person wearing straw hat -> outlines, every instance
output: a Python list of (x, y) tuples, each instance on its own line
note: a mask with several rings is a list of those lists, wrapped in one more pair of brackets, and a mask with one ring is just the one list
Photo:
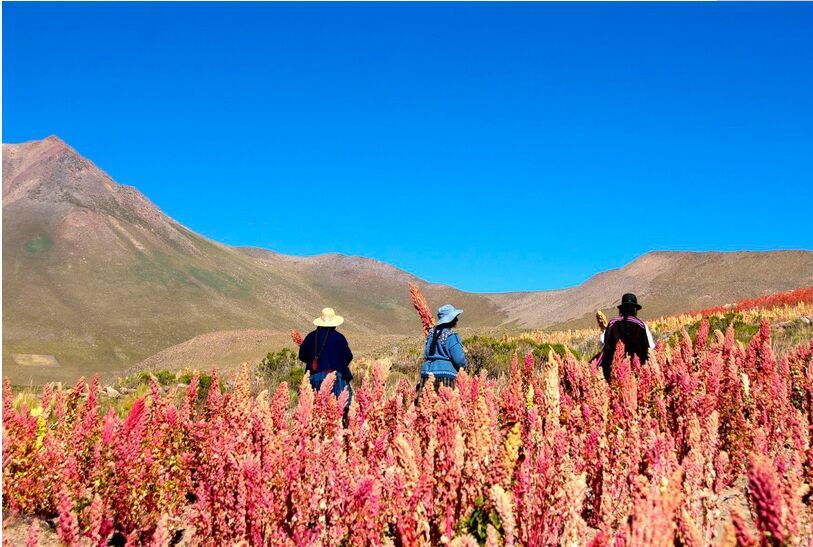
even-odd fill
[(323, 382), (331, 372), (336, 374), (336, 378), (333, 388), (333, 394), (338, 397), (346, 387), (349, 397), (344, 410), (346, 416), (353, 394), (351, 385), (352, 375), (349, 366), (353, 356), (346, 338), (335, 329), (345, 321), (343, 317), (336, 314), (334, 310), (328, 307), (323, 309), (321, 315), (312, 322), (317, 328), (307, 335), (300, 346), (299, 353), (299, 359), (305, 363), (305, 368), (310, 374), (310, 383), (314, 390), (319, 390)]
[(430, 377), (434, 377), (434, 386), (436, 390), (441, 385), (453, 387), (459, 370), (468, 366), (460, 336), (452, 330), (458, 324), (458, 317), (464, 311), (449, 304), (440, 307), (437, 312), (438, 324), (429, 331), (425, 345), (424, 360), (421, 369), (421, 378), (418, 387), (419, 393)]
[(598, 359), (605, 378), (609, 383), (611, 376), (611, 367), (617, 343), (621, 341), (624, 345), (625, 351), (630, 358), (637, 356), (641, 364), (647, 361), (649, 349), (654, 349), (655, 343), (648, 326), (641, 320), (637, 318), (637, 312), (643, 308), (638, 304), (636, 294), (627, 293), (622, 296), (621, 302), (618, 306), (619, 316), (610, 320), (600, 338), (603, 347)]

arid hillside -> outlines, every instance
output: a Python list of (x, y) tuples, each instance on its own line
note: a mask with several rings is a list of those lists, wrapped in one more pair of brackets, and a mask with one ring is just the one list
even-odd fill
[(466, 293), (444, 285), (429, 284), (393, 266), (372, 259), (331, 254), (311, 257), (292, 257), (261, 249), (229, 247), (202, 237), (166, 215), (135, 188), (119, 184), (57, 137), (3, 147), (3, 373), (16, 383), (39, 382), (52, 379), (70, 381), (83, 374), (120, 372), (164, 350), (163, 356), (206, 355), (206, 361), (230, 364), (232, 359), (263, 350), (219, 342), (233, 337), (206, 333), (248, 331), (240, 340), (262, 330), (262, 340), (285, 340), (289, 328), (304, 329), (323, 306), (331, 305), (347, 318), (345, 330), (365, 346), (363, 339), (415, 334), (420, 324), (411, 307), (406, 283), (417, 283), (433, 307), (449, 301), (466, 310), (465, 321), (469, 328), (516, 329), (583, 321), (594, 309), (611, 307), (623, 291), (638, 291), (648, 316), (707, 306), (813, 284), (813, 253), (802, 251), (767, 253), (650, 253), (621, 269), (605, 272), (576, 287), (560, 291), (490, 295)]
[(651, 318), (733, 302), (752, 297), (813, 285), (813, 251), (775, 251), (771, 252), (655, 252), (645, 254), (624, 267), (601, 273), (573, 288), (555, 291), (499, 294), (490, 298), (505, 312), (509, 321), (529, 328), (556, 325), (560, 327), (593, 325), (593, 312), (598, 309), (612, 312), (624, 292), (635, 292), (644, 307), (641, 313), (643, 318)]
[(370, 259), (332, 255), (303, 258), (282, 256), (271, 252), (225, 246), (194, 233), (160, 211), (136, 189), (120, 184), (56, 137), (17, 145), (3, 145), (3, 222), (4, 374), (19, 382), (74, 378), (80, 374), (121, 370), (161, 350), (211, 331), (262, 329), (286, 332), (291, 328), (305, 328), (322, 307), (331, 305), (347, 317), (346, 330), (354, 334), (413, 333), (420, 326), (411, 309), (406, 282), (418, 283), (432, 301), (454, 301), (467, 310), (467, 320), (472, 326), (503, 323), (505, 316), (491, 300), (438, 285), (430, 285), (394, 267)]

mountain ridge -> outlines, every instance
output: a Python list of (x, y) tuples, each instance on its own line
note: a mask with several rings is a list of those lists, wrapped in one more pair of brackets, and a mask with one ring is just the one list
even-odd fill
[[(16, 381), (74, 377), (80, 374), (118, 372), (159, 352), (206, 333), (257, 329), (270, 332), (304, 329), (323, 306), (331, 305), (347, 317), (346, 330), (356, 337), (419, 333), (419, 322), (412, 309), (406, 283), (418, 283), (432, 306), (451, 301), (466, 310), (465, 325), (475, 328), (533, 328), (582, 319), (596, 308), (608, 308), (623, 291), (638, 291), (647, 313), (681, 311), (813, 284), (813, 251), (791, 251), (781, 254), (653, 252), (645, 254), (621, 268), (605, 271), (574, 287), (559, 290), (503, 293), (468, 293), (447, 285), (426, 282), (406, 271), (376, 259), (332, 253), (303, 257), (250, 247), (233, 247), (208, 239), (165, 214), (134, 187), (121, 184), (54, 135), (44, 140), (3, 146), (3, 345), (4, 373)], [(31, 356), (53, 356), (60, 366), (46, 369), (24, 364), (44, 361)], [(681, 281), (678, 271), (702, 271)], [(765, 276), (767, 261), (777, 264), (773, 273)]]
[[(601, 272), (574, 287), (552, 291), (505, 293), (492, 297), (499, 304), (509, 303), (513, 312), (508, 315), (522, 326), (533, 327), (541, 323), (546, 325), (583, 326), (592, 322), (591, 311), (597, 309), (612, 310), (623, 292), (635, 292), (644, 305), (643, 317), (654, 317), (742, 300), (744, 293), (754, 292), (763, 295), (813, 284), (813, 252), (801, 250), (781, 250), (777, 251), (652, 251), (641, 256), (622, 267)], [(580, 309), (581, 313), (565, 318), (564, 308)]]

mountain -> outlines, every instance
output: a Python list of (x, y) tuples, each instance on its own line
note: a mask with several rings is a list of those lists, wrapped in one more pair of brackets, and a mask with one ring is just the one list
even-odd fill
[(322, 307), (331, 305), (347, 318), (345, 330), (357, 339), (418, 333), (420, 324), (410, 304), (406, 283), (418, 283), (432, 306), (450, 301), (466, 310), (465, 324), (470, 327), (537, 327), (583, 318), (597, 307), (606, 308), (626, 290), (637, 290), (649, 314), (664, 313), (732, 301), (813, 283), (813, 252), (750, 253), (651, 253), (622, 268), (598, 275), (577, 287), (560, 291), (489, 295), (466, 293), (447, 286), (427, 283), (393, 266), (367, 258), (331, 254), (298, 258), (260, 249), (231, 247), (209, 240), (168, 217), (135, 188), (120, 184), (55, 136), (42, 140), (3, 146), (3, 373), (17, 383), (55, 379), (69, 381), (80, 374), (117, 373), (156, 354), (182, 356), (192, 365), (200, 354), (210, 362), (230, 363), (231, 356), (284, 340), (290, 327), (305, 330)]
[(572, 328), (594, 324), (593, 312), (598, 309), (612, 312), (625, 291), (635, 293), (643, 307), (641, 317), (651, 318), (738, 301), (756, 295), (763, 295), (813, 285), (813, 251), (773, 251), (769, 252), (649, 252), (624, 267), (597, 274), (577, 287), (554, 291), (498, 294), (490, 297), (506, 314), (509, 321), (523, 327), (536, 327), (542, 325)]
[[(420, 284), (431, 302), (452, 300), (467, 309), (467, 319), (472, 326), (501, 323), (505, 316), (490, 300), (447, 287), (428, 284), (392, 266), (366, 258), (328, 255), (305, 258), (285, 256), (266, 251), (225, 246), (198, 235), (166, 215), (135, 189), (118, 183), (55, 136), (44, 140), (3, 146), (3, 336), (4, 373), (16, 381), (120, 370), (165, 348), (207, 332), (256, 328), (286, 332), (291, 328), (305, 329), (322, 308), (330, 304), (347, 318), (346, 331), (361, 334), (417, 332), (420, 323), (411, 308), (406, 282)], [(36, 355), (54, 356), (59, 366), (43, 367)]]

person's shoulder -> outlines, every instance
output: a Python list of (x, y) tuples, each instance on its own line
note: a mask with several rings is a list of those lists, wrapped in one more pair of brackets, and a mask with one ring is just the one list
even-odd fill
[(615, 327), (619, 325), (624, 322), (633, 324), (638, 326), (642, 328), (647, 328), (644, 322), (635, 316), (621, 316), (619, 315), (610, 320), (608, 324), (607, 328)]
[(347, 340), (345, 336), (340, 332), (337, 330), (334, 331), (337, 336), (338, 339), (346, 342)]
[(630, 322), (644, 329), (646, 329), (646, 325), (642, 320), (637, 317), (633, 316), (632, 316), (630, 317), (629, 318)]
[(605, 330), (607, 330), (617, 326), (618, 325), (624, 320), (623, 316), (616, 316), (609, 320), (609, 321)]
[(646, 325), (643, 321), (636, 317), (632, 316), (627, 318), (628, 323), (634, 326), (632, 327), (640, 332), (645, 333), (648, 329)]

